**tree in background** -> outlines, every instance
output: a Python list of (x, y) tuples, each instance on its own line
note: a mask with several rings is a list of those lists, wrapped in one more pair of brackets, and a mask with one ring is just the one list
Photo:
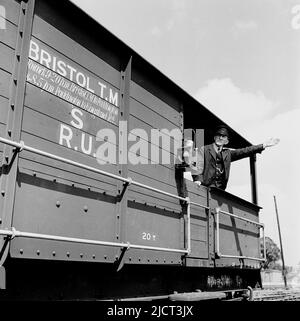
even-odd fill
[[(269, 237), (265, 237), (266, 255), (266, 261), (262, 263), (262, 268), (265, 269), (272, 269), (281, 270), (282, 268), (280, 264), (275, 262), (281, 259), (281, 252), (280, 250), (274, 241)], [(263, 256), (263, 238), (261, 238), (260, 240), (261, 252)]]

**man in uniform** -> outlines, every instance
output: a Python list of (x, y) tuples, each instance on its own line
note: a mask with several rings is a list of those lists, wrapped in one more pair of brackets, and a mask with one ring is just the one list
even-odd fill
[(193, 180), (197, 185), (203, 185), (209, 187), (213, 186), (225, 190), (228, 182), (231, 162), (247, 157), (256, 153), (261, 153), (266, 148), (276, 145), (279, 141), (279, 139), (270, 139), (263, 144), (262, 144), (234, 150), (223, 147), (229, 143), (229, 132), (226, 126), (217, 126), (214, 135), (214, 141), (212, 144), (201, 147), (198, 155), (196, 164), (190, 166)]

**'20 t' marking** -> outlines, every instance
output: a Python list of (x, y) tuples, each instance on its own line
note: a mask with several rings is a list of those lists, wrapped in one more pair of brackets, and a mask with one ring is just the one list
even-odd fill
[(156, 236), (157, 235), (153, 234), (146, 232), (142, 232), (142, 239), (148, 241), (156, 241)]

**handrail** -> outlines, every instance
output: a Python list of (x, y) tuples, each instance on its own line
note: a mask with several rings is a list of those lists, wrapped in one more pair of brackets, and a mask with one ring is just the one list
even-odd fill
[(124, 243), (112, 242), (93, 240), (89, 239), (77, 238), (67, 237), (37, 233), (24, 232), (16, 230), (13, 226), (11, 230), (0, 230), (0, 235), (6, 235), (11, 237), (12, 240), (15, 237), (20, 237), (31, 238), (51, 240), (58, 241), (63, 241), (75, 243), (79, 243), (99, 245), (118, 247), (127, 248), (127, 249), (132, 248), (150, 250), (166, 251), (169, 252), (189, 253), (188, 249), (186, 250), (158, 247), (147, 246), (128, 243)]
[(249, 223), (250, 223), (263, 227), (264, 225), (264, 224), (251, 220), (247, 219), (243, 217), (238, 216), (234, 214), (224, 211), (219, 209), (218, 211), (220, 212), (218, 213), (222, 213), (235, 218), (245, 221)]
[(191, 205), (193, 205), (204, 208), (204, 209), (208, 209), (209, 211), (210, 207), (200, 204), (201, 203), (190, 202)]
[(113, 178), (120, 180), (126, 183), (138, 186), (156, 192), (184, 201), (186, 201), (186, 198), (160, 190), (133, 180), (129, 177), (127, 178), (117, 175), (86, 165), (56, 155), (28, 146), (22, 141), (19, 143), (0, 137), (0, 142), (4, 143), (8, 145), (13, 146), (21, 150), (26, 150), (36, 154), (40, 155), (72, 165), (85, 169)]
[[(266, 252), (265, 239), (265, 235), (264, 224), (253, 221), (236, 215), (222, 210), (218, 207), (215, 209), (216, 221), (216, 253), (218, 257), (229, 258), (247, 259), (251, 260), (264, 261), (266, 260)], [(235, 255), (226, 255), (221, 253), (220, 250), (220, 224), (219, 219), (220, 213), (227, 215), (231, 217), (245, 221), (256, 225), (263, 229), (263, 250), (264, 256), (263, 258), (259, 258), (247, 256), (239, 255), (241, 256)]]
[[(0, 142), (4, 143), (8, 145), (13, 146), (19, 149), (19, 151), (26, 150), (33, 153), (40, 155), (72, 165), (95, 172), (106, 176), (120, 180), (130, 185), (130, 184), (134, 185), (168, 196), (178, 199), (187, 203), (187, 226), (188, 224), (187, 233), (187, 250), (179, 250), (175, 249), (176, 252), (180, 251), (181, 252), (189, 254), (191, 251), (191, 231), (190, 227), (191, 223), (190, 212), (190, 199), (187, 197), (183, 197), (160, 190), (133, 180), (130, 177), (126, 178), (89, 166), (49, 153), (26, 145), (23, 141), (19, 143), (0, 137)], [(121, 243), (113, 243), (118, 245), (107, 244), (107, 245), (118, 246), (122, 246), (126, 243), (122, 243), (123, 245), (120, 245)], [(147, 247), (148, 248), (156, 249), (157, 250), (162, 248), (157, 248)], [(197, 205), (202, 206), (201, 203)], [(141, 246), (142, 248), (146, 248), (145, 247)], [(103, 245), (105, 244), (99, 243)], [(137, 245), (134, 246), (137, 247)], [(170, 249), (167, 250), (170, 251)]]

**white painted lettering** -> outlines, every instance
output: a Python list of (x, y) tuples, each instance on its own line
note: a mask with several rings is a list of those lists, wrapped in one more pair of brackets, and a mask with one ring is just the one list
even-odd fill
[(76, 75), (76, 81), (80, 86), (85, 87), (86, 85), (86, 79), (84, 74), (80, 72), (79, 71)]
[(65, 141), (68, 147), (71, 148), (70, 140), (72, 139), (73, 135), (72, 129), (69, 127), (63, 124), (60, 124), (60, 128), (59, 143), (60, 145), (64, 145), (63, 142), (64, 141)]
[(52, 67), (52, 69), (55, 73), (56, 69), (56, 63), (57, 57), (53, 56)]
[(88, 149), (85, 148), (85, 133), (82, 133), (81, 142), (81, 148), (84, 153), (89, 155), (90, 153), (91, 155), (92, 149), (92, 136), (88, 135), (89, 138)]
[(65, 77), (67, 74), (67, 72), (65, 68), (66, 68), (66, 64), (63, 61), (59, 60), (57, 64), (57, 73), (61, 74), (60, 75)]
[(103, 98), (104, 98), (104, 90), (106, 87), (106, 85), (98, 81), (98, 83), (100, 87), (100, 97)]
[(51, 57), (49, 53), (43, 49), (41, 49), (40, 59), (40, 63), (50, 69), (51, 69)]
[(90, 79), (87, 75), (87, 88), (86, 86), (87, 90), (88, 90), (93, 93), (94, 93), (94, 91), (91, 87), (90, 89)]
[(76, 114), (76, 113), (80, 115), (81, 116), (83, 116), (83, 112), (79, 109), (75, 108), (73, 108), (71, 112), (72, 117), (77, 121), (77, 123), (72, 120), (70, 123), (71, 123), (71, 125), (79, 129), (82, 129), (83, 127), (83, 122), (81, 118), (77, 115)]
[(37, 43), (35, 43), (32, 39), (30, 42), (29, 54), (29, 58), (35, 60), (35, 61), (39, 61), (39, 47)]
[(113, 91), (111, 88), (109, 91), (110, 95), (109, 96), (109, 102), (115, 105), (116, 106), (118, 106), (118, 92), (113, 93)]
[(76, 73), (76, 69), (69, 65), (67, 65), (67, 68), (70, 70), (70, 74), (69, 78), (72, 82), (73, 80), (74, 73)]

